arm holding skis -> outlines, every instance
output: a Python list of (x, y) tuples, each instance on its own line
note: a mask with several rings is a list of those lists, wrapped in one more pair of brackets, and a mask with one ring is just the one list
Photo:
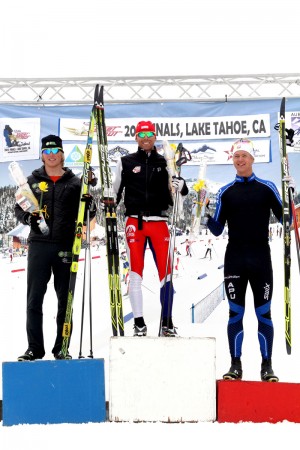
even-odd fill
[(92, 219), (96, 216), (97, 207), (93, 196), (89, 193), (90, 186), (94, 187), (96, 186), (98, 181), (97, 177), (96, 177), (92, 167), (88, 170), (88, 191), (87, 193), (82, 195), (81, 199), (81, 202), (85, 202), (86, 204), (84, 216), (84, 223), (86, 223), (87, 217), (88, 211), (89, 213), (89, 218)]
[(120, 201), (122, 194), (123, 189), (122, 180), (122, 172), (123, 168), (122, 166), (122, 162), (121, 157), (117, 162), (116, 167), (115, 174), (112, 185), (113, 185), (113, 188), (114, 196), (116, 199), (116, 200), (117, 205)]
[(185, 181), (182, 177), (178, 177), (174, 176), (172, 178), (172, 187), (175, 193), (176, 192), (178, 191), (182, 196), (186, 196), (188, 193), (188, 188)]
[[(271, 187), (272, 185), (272, 190), (274, 193), (274, 200), (273, 200), (271, 208), (273, 213), (280, 223), (282, 223), (283, 219), (282, 200), (278, 190), (274, 183), (270, 182)], [(292, 215), (292, 211), (291, 202), (293, 199), (294, 192), (296, 187), (296, 184), (294, 178), (289, 175), (287, 175), (281, 180), (289, 185), (287, 187), (289, 195), (290, 201), (290, 219), (289, 224), (291, 225), (293, 221)]]
[(84, 194), (80, 200), (86, 203), (86, 205), (84, 217), (84, 223), (85, 223), (87, 219), (87, 214), (89, 210), (90, 218), (90, 219), (94, 218), (96, 214), (97, 209), (96, 204), (92, 195), (88, 193), (89, 194)]
[(177, 177), (173, 176), (172, 179), (172, 187), (175, 192), (178, 191), (180, 194), (184, 184), (184, 180), (180, 178), (182, 177)]
[(189, 152), (180, 144), (178, 145), (176, 150), (172, 148), (168, 141), (163, 142), (164, 155), (167, 165), (167, 169), (169, 177), (169, 185), (173, 195), (177, 193), (177, 192), (183, 196), (187, 195), (189, 191), (184, 179), (180, 175), (181, 170), (181, 166), (186, 162), (191, 159)]
[(284, 181), (288, 183), (288, 189), (292, 191), (292, 193), (294, 193), (296, 189), (296, 184), (294, 178), (292, 176), (288, 175), (289, 176), (286, 176), (281, 180)]
[(293, 210), (294, 196), (296, 189), (296, 185), (295, 181), (293, 177), (289, 175), (287, 175), (281, 180), (288, 184), (287, 189), (288, 187), (289, 201), (290, 220), (290, 224), (291, 226), (294, 221), (293, 214)]

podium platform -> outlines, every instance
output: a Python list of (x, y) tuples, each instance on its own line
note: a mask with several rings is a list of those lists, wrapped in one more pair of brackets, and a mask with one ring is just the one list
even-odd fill
[(29, 362), (2, 362), (3, 402), (2, 406), (3, 420), (3, 426), (22, 424), (45, 424), (102, 422), (106, 420), (105, 384), (104, 375), (104, 359), (75, 359), (73, 360), (56, 360), (52, 361), (40, 360)]
[(111, 421), (138, 421), (184, 422), (215, 421), (216, 415), (215, 338), (186, 338), (178, 337), (174, 338), (154, 337), (112, 337), (110, 341), (109, 392), (109, 417)]
[(219, 423), (226, 422), (253, 422), (258, 423), (265, 422), (276, 423), (286, 420), (292, 422), (300, 423), (300, 384), (296, 383), (288, 383), (280, 382), (276, 383), (256, 381), (243, 381), (237, 380), (231, 381), (219, 380), (217, 383), (217, 395), (218, 399), (217, 410), (217, 419)]

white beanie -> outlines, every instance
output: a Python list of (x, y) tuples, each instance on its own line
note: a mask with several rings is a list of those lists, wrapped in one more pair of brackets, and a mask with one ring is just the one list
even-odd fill
[(233, 156), (237, 151), (243, 151), (248, 152), (254, 159), (254, 149), (252, 141), (248, 139), (242, 139), (244, 138), (238, 140), (232, 145), (231, 152)]

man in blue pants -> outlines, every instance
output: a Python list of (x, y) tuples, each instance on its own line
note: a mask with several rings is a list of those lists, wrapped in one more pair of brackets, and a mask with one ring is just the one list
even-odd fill
[[(274, 331), (271, 316), (271, 303), (273, 287), (273, 274), (269, 243), (269, 219), (271, 210), (278, 220), (282, 220), (282, 202), (278, 190), (273, 182), (258, 178), (253, 172), (254, 153), (252, 141), (245, 139), (240, 139), (234, 143), (232, 150), (233, 164), (237, 173), (234, 180), (220, 189), (217, 195), (217, 203), (214, 217), (208, 216), (207, 226), (214, 235), (219, 236), (227, 222), (229, 242), (226, 249), (224, 265), (224, 279), (226, 293), (229, 303), (228, 339), (231, 358), (231, 366), (229, 370), (222, 378), (227, 379), (242, 379), (242, 366), (241, 361), (243, 337), (243, 319), (245, 311), (245, 298), (247, 286), (249, 281), (253, 294), (255, 311), (258, 322), (258, 337), (262, 359), (261, 370), (261, 381), (278, 381), (278, 377), (274, 373), (272, 366), (272, 352)], [(289, 183), (293, 184), (292, 178)]]

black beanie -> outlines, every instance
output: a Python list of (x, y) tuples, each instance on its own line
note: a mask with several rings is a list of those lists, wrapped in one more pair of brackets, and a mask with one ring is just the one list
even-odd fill
[(51, 148), (58, 148), (62, 150), (63, 150), (63, 148), (62, 141), (60, 137), (55, 135), (49, 135), (43, 138), (42, 139), (42, 152), (44, 149)]

